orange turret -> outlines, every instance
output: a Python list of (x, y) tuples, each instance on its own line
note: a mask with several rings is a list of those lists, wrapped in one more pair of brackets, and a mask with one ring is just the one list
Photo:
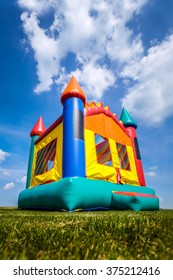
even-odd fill
[(84, 93), (74, 76), (73, 75), (69, 83), (62, 94), (61, 99), (62, 105), (66, 99), (71, 97), (75, 97), (80, 98), (83, 102), (85, 105), (86, 99), (85, 95)]

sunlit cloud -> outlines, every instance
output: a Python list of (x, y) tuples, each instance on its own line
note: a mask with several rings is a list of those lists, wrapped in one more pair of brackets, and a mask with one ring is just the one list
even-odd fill
[(164, 121), (165, 119), (173, 114), (173, 89), (173, 81), (172, 77), (173, 69), (173, 35), (171, 35), (166, 38), (159, 44), (154, 46), (149, 49), (147, 55), (141, 58), (141, 59), (138, 63), (134, 62), (130, 65), (127, 65), (123, 70), (121, 74), (124, 77), (129, 77), (135, 81), (135, 85), (128, 89), (127, 95), (122, 99), (122, 104), (135, 116), (140, 119), (148, 125), (157, 125)]
[(0, 150), (0, 160), (1, 162), (5, 160), (10, 154), (9, 153), (4, 151), (1, 149)]
[(24, 176), (16, 181), (19, 183), (26, 184), (26, 176)]
[[(81, 1), (77, 0), (72, 1), (68, 0), (39, 0), (35, 1), (23, 0), (18, 0), (18, 4), (22, 9), (21, 19), (24, 31), (28, 40), (26, 46), (27, 50), (30, 46), (34, 53), (34, 58), (36, 62), (36, 70), (38, 82), (34, 89), (35, 93), (40, 94), (50, 90), (54, 84), (59, 88), (63, 88), (66, 84), (71, 76), (75, 75), (85, 92), (88, 98), (102, 99), (103, 95), (112, 87), (116, 87), (116, 83), (119, 77), (124, 84), (126, 89), (121, 100), (122, 106), (127, 108), (130, 113), (137, 119), (141, 120), (145, 124), (149, 126), (156, 126), (165, 121), (166, 118), (173, 115), (172, 106), (173, 108), (173, 81), (172, 77), (173, 67), (173, 36), (171, 34), (159, 42), (153, 38), (151, 47), (144, 52), (144, 47), (140, 33), (135, 33), (133, 29), (133, 25), (128, 25), (129, 22), (134, 20), (135, 15), (140, 13), (142, 9), (149, 2), (146, 0), (114, 0), (110, 1), (88, 0)], [(43, 17), (51, 11), (52, 20), (46, 28), (42, 23)], [(74, 55), (73, 68), (73, 72), (67, 58), (70, 52)]]
[[(147, 0), (101, 1), (96, 0), (92, 1), (88, 0), (81, 1), (77, 0), (71, 1), (70, 0), (60, 1), (51, 0), (45, 1), (27, 1), (21, 0), (17, 2), (24, 10), (21, 16), (24, 31), (28, 39), (28, 41), (34, 53), (35, 60), (37, 64), (37, 69), (38, 83), (35, 88), (35, 92), (39, 94), (45, 91), (49, 91), (53, 84), (63, 85), (66, 79), (63, 78), (72, 74), (67, 68), (62, 72), (62, 60), (66, 59), (67, 53), (74, 53), (76, 66), (73, 72), (82, 84), (85, 90), (86, 95), (101, 98), (106, 90), (107, 90), (116, 83), (117, 71), (131, 60), (138, 61), (143, 53), (143, 48), (139, 33), (136, 37), (131, 29), (126, 25), (141, 9), (147, 2)], [(50, 10), (54, 12), (52, 22), (47, 28), (43, 28), (41, 24), (41, 16)]]
[(158, 167), (155, 165), (150, 167), (149, 166), (149, 171), (145, 173), (146, 176), (151, 177), (155, 177), (157, 175), (157, 171)]
[(8, 183), (2, 188), (7, 191), (13, 189), (15, 186), (14, 182), (9, 182), (11, 183)]

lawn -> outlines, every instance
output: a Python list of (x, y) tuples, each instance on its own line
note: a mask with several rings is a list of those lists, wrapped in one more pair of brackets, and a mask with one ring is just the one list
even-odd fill
[(153, 211), (149, 212), (115, 211), (79, 212), (70, 213), (62, 212), (34, 211), (30, 211), (7, 208), (0, 208), (0, 259), (40, 259), (48, 260), (59, 259), (63, 260), (71, 259), (76, 260), (80, 259), (87, 260), (115, 259), (119, 260), (126, 259), (173, 259), (173, 210)]

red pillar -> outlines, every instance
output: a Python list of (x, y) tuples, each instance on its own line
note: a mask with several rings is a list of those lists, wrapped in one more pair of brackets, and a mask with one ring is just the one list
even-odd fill
[(142, 161), (141, 159), (139, 147), (137, 138), (136, 129), (135, 127), (129, 126), (127, 127), (126, 125), (126, 129), (132, 141), (132, 147), (134, 152), (136, 168), (138, 177), (139, 184), (142, 186), (146, 186), (146, 184), (143, 170)]

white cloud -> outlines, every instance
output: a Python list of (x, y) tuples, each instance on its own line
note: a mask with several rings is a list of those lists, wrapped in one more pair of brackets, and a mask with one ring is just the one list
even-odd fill
[(149, 167), (149, 171), (145, 173), (146, 175), (146, 176), (150, 177), (154, 177), (158, 174), (156, 172), (158, 168), (155, 164), (154, 166)]
[(56, 84), (63, 84), (63, 88), (65, 88), (68, 82), (73, 75), (75, 76), (80, 85), (81, 85), (84, 92), (87, 93), (88, 99), (92, 99), (93, 97), (97, 100), (100, 100), (102, 96), (102, 93), (106, 91), (109, 87), (114, 85), (116, 79), (114, 74), (110, 70), (106, 68), (106, 66), (97, 65), (97, 64), (93, 62), (89, 62), (91, 63), (84, 64), (82, 68), (83, 69), (77, 69), (69, 74), (66, 73), (64, 68), (59, 78), (56, 82), (58, 83)]
[(156, 165), (152, 166), (148, 169), (153, 170), (157, 170), (158, 168), (158, 166)]
[(115, 76), (112, 71), (111, 71), (104, 66), (98, 65), (95, 63), (90, 62), (92, 63), (85, 64), (82, 70), (77, 69), (73, 74), (77, 79), (83, 87), (84, 91), (88, 92), (88, 97), (90, 98), (95, 97), (95, 99), (100, 100), (102, 96), (103, 92), (105, 92), (109, 87), (114, 85), (115, 81)]
[(28, 177), (24, 176), (22, 178), (17, 180), (17, 182), (24, 184), (26, 184), (26, 180), (27, 178)]
[(171, 35), (168, 37), (159, 44), (150, 48), (147, 55), (141, 58), (141, 60), (137, 63), (135, 62), (125, 67), (122, 73), (122, 77), (130, 77), (137, 83), (129, 89), (126, 96), (123, 98), (122, 102), (123, 106), (127, 108), (131, 114), (144, 121), (148, 125), (157, 125), (173, 114), (172, 107), (173, 109), (173, 81), (172, 77), (173, 69), (173, 35)]
[(35, 11), (39, 13), (41, 13), (45, 11), (49, 8), (50, 8), (50, 2), (54, 2), (53, 1), (45, 0), (18, 0), (19, 7), (20, 5), (21, 7), (30, 11)]
[(9, 153), (4, 151), (1, 149), (0, 150), (0, 161), (4, 161), (6, 158), (7, 157), (9, 156)]
[(24, 12), (21, 17), (21, 18), (23, 22), (23, 26), (30, 42), (31, 46), (33, 49), (35, 53), (35, 59), (37, 62), (37, 73), (39, 81), (39, 83), (35, 89), (35, 92), (38, 93), (50, 90), (51, 86), (53, 83), (53, 77), (57, 74), (59, 69), (58, 65), (59, 61), (58, 56), (58, 50), (57, 41), (50, 37), (46, 35), (46, 31), (43, 29), (39, 27), (39, 21), (35, 12), (30, 13)]
[[(32, 48), (37, 66), (38, 83), (34, 90), (38, 94), (51, 89), (52, 85), (65, 86), (73, 73), (80, 83), (88, 98), (101, 99), (106, 90), (115, 85), (118, 76), (120, 76), (126, 84), (127, 92), (122, 101), (122, 105), (137, 119), (141, 120), (148, 125), (158, 125), (168, 117), (172, 115), (173, 101), (173, 81), (172, 77), (173, 69), (173, 35), (168, 36), (160, 44), (155, 40), (155, 46), (151, 47), (145, 56), (141, 39), (141, 34), (134, 35), (133, 29), (129, 27), (128, 22), (133, 20), (134, 15), (140, 12), (142, 8), (148, 1), (146, 0), (112, 0), (108, 1), (100, 0), (72, 0), (31, 0), (18, 0), (18, 4), (23, 10), (21, 17), (24, 30), (31, 48)], [(51, 9), (52, 15), (52, 21), (49, 26), (43, 28), (42, 19), (42, 13), (46, 14)], [(68, 53), (72, 53), (74, 56), (73, 72), (68, 64), (68, 61), (64, 62), (67, 57)], [(131, 83), (127, 83), (128, 79)]]
[(5, 183), (8, 177), (9, 178), (10, 177), (11, 179), (11, 174), (9, 170), (1, 167), (0, 165), (0, 185), (3, 186), (4, 185), (4, 181)]
[(8, 183), (4, 186), (3, 190), (4, 189), (5, 190), (9, 190), (15, 187), (15, 184), (12, 182)]
[(148, 171), (150, 172), (146, 172), (146, 176), (151, 177), (152, 177), (156, 176), (156, 172), (152, 171)]
[(10, 172), (9, 171), (5, 169), (0, 167), (0, 174), (6, 177), (6, 176), (9, 177), (10, 176)]
[[(13, 188), (20, 183), (20, 184), (25, 185), (26, 183), (26, 176), (24, 176), (19, 179), (15, 180), (15, 179), (12, 175), (11, 178), (12, 176), (15, 182), (12, 182), (6, 183), (4, 187), (2, 188), (7, 191), (8, 190), (12, 189)], [(5, 174), (5, 172), (8, 172), (4, 169), (3, 171), (0, 169), (0, 173), (2, 172), (4, 176), (8, 176), (10, 174)]]
[[(25, 175), (23, 174), (26, 174), (26, 169), (19, 169), (5, 168), (1, 168), (0, 166), (0, 183), (2, 187), (2, 183), (3, 185), (5, 181), (6, 183), (7, 177), (9, 177), (10, 175), (11, 181), (16, 182), (21, 181), (19, 182), (23, 181), (24, 184), (24, 179)], [(21, 180), (22, 179), (23, 177), (23, 180)], [(19, 179), (20, 177), (21, 179)]]
[[(125, 0), (121, 1), (117, 0), (108, 1), (98, 0), (83, 0), (82, 2), (79, 0), (58, 0), (40, 0), (35, 1), (23, 0), (19, 0), (18, 3), (24, 10), (21, 17), (24, 30), (29, 40), (30, 45), (34, 52), (37, 68), (38, 84), (35, 89), (36, 94), (50, 90), (52, 85), (56, 82), (64, 84), (66, 79), (63, 79), (64, 75), (60, 75), (63, 71), (61, 63), (66, 57), (69, 52), (75, 54), (76, 66), (74, 72), (82, 83), (86, 91), (86, 95), (101, 98), (104, 92), (115, 83), (116, 79), (117, 73), (124, 65), (130, 61), (137, 61), (141, 58), (143, 51), (142, 43), (139, 35), (134, 37), (133, 31), (126, 24), (133, 18), (134, 14), (139, 12), (147, 0)], [(54, 17), (49, 27), (43, 28), (40, 22), (42, 12), (46, 13), (51, 8), (54, 13)], [(72, 71), (65, 70), (66, 76)]]

